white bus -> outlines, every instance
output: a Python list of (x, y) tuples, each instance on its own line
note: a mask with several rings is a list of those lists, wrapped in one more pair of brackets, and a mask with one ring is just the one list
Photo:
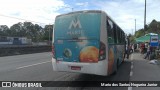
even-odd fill
[(125, 34), (123, 30), (103, 11), (97, 10), (86, 10), (84, 11), (79, 11), (73, 12), (66, 14), (58, 15), (55, 20), (54, 28), (53, 32), (52, 51), (53, 55), (52, 60), (53, 70), (55, 71), (74, 72), (79, 73), (92, 74), (106, 76), (112, 74), (112, 73), (117, 71), (118, 66), (121, 64), (124, 59), (123, 57), (125, 52)]

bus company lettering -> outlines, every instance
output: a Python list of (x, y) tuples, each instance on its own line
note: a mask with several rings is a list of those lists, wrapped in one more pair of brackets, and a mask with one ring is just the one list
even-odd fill
[(81, 35), (82, 34), (82, 30), (69, 30), (67, 33), (68, 35), (73, 36)]

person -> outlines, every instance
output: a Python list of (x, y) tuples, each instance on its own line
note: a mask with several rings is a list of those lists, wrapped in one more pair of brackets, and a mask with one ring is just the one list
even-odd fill
[(134, 50), (138, 49), (137, 48), (137, 44), (134, 44)]
[(141, 45), (141, 54), (144, 54), (145, 44), (143, 42)]
[(149, 45), (148, 42), (145, 42), (144, 54), (145, 53), (147, 53), (148, 45)]
[(138, 42), (136, 46), (137, 48), (138, 50), (139, 48), (139, 44)]
[(132, 46), (132, 54), (135, 50), (134, 44), (133, 43)]
[(133, 52), (132, 45), (129, 45), (128, 49), (129, 47), (128, 51), (129, 49), (129, 54), (131, 54)]
[(144, 59), (148, 58), (148, 60), (151, 53), (151, 48), (150, 44), (148, 44), (147, 51), (146, 55), (145, 55)]
[[(124, 58), (125, 58), (129, 59), (130, 49), (128, 45), (125, 46), (125, 51)], [(127, 56), (127, 57), (126, 58), (126, 56)]]

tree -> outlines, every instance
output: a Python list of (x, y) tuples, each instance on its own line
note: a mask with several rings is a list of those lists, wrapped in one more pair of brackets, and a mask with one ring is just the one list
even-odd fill
[(34, 31), (36, 31), (34, 34), (35, 38), (36, 36), (36, 41), (41, 41), (42, 39), (43, 33), (42, 32), (43, 28), (37, 24), (35, 24), (34, 27)]
[(136, 31), (135, 36), (137, 38), (141, 36), (145, 35), (144, 29), (139, 29), (141, 30)]
[(53, 27), (53, 25), (45, 25), (43, 33), (44, 37), (43, 35), (43, 40), (49, 40), (49, 36), (50, 36), (50, 40), (52, 40)]
[(32, 39), (33, 42), (41, 41), (46, 40), (50, 40), (48, 39), (52, 40), (53, 26), (54, 25), (45, 25), (45, 26), (43, 29), (41, 26), (37, 24), (33, 24), (32, 22), (20, 22), (18, 23), (17, 23), (13, 25), (12, 25), (9, 29), (7, 25), (1, 25), (0, 28), (0, 35), (3, 36), (19, 37), (27, 37), (28, 39)]
[(153, 20), (152, 21), (149, 25), (149, 29), (148, 27), (149, 31), (149, 32), (156, 33), (158, 32), (158, 23), (155, 19)]
[(23, 23), (19, 22), (20, 23), (15, 24), (10, 27), (10, 32), (11, 32), (10, 36), (21, 37), (25, 36), (26, 33), (24, 29), (23, 28)]
[(9, 29), (7, 25), (0, 25), (0, 36), (8, 36), (9, 34)]

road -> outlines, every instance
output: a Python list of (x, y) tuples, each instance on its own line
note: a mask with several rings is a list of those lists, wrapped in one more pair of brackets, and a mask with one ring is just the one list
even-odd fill
[(47, 53), (28, 54), (24, 55), (11, 56), (5, 57), (0, 57), (0, 80), (3, 81), (34, 81), (48, 81), (53, 80), (61, 75), (65, 74), (67, 73), (57, 73), (53, 72), (52, 68), (51, 59), (51, 53), (49, 52), (45, 52)]
[[(141, 68), (141, 70), (145, 69), (146, 67), (147, 66), (141, 67), (141, 65), (145, 64), (141, 61), (145, 61), (143, 60), (138, 61), (132, 58), (134, 58), (135, 57), (131, 56), (132, 60), (127, 60), (119, 66), (118, 72), (114, 75), (105, 77), (104, 76), (100, 76), (83, 74), (76, 73), (60, 72), (54, 72), (52, 68), (51, 57), (51, 52), (46, 52), (44, 53), (28, 54), (24, 55), (8, 56), (4, 57), (0, 57), (0, 81), (125, 81), (148, 80), (160, 80), (160, 78), (158, 79), (156, 78), (159, 77), (160, 77), (160, 73), (158, 70), (160, 67), (158, 67), (150, 65), (148, 69), (154, 68), (156, 74), (153, 78), (152, 74), (145, 77), (141, 75), (143, 71), (141, 71), (140, 72), (139, 67)], [(111, 90), (133, 90), (137, 90), (137, 88), (133, 88), (131, 89), (127, 87), (110, 87), (104, 88), (100, 87), (96, 88), (86, 88), (80, 87), (82, 88), (77, 88), (76, 90), (81, 89), (84, 90), (106, 90), (104, 89)], [(30, 88), (30, 90), (54, 90), (62, 90), (66, 89), (67, 90), (71, 90), (71, 89), (75, 90), (74, 88)], [(22, 90), (22, 88), (10, 88), (10, 90), (14, 90), (12, 89), (18, 90), (18, 89)], [(9, 88), (0, 88), (0, 90), (9, 90)], [(23, 90), (28, 90), (28, 88), (23, 88)], [(149, 71), (145, 71), (145, 72), (150, 73)], [(151, 79), (146, 79), (146, 78), (150, 78)], [(141, 63), (137, 63), (137, 62), (141, 62)]]

